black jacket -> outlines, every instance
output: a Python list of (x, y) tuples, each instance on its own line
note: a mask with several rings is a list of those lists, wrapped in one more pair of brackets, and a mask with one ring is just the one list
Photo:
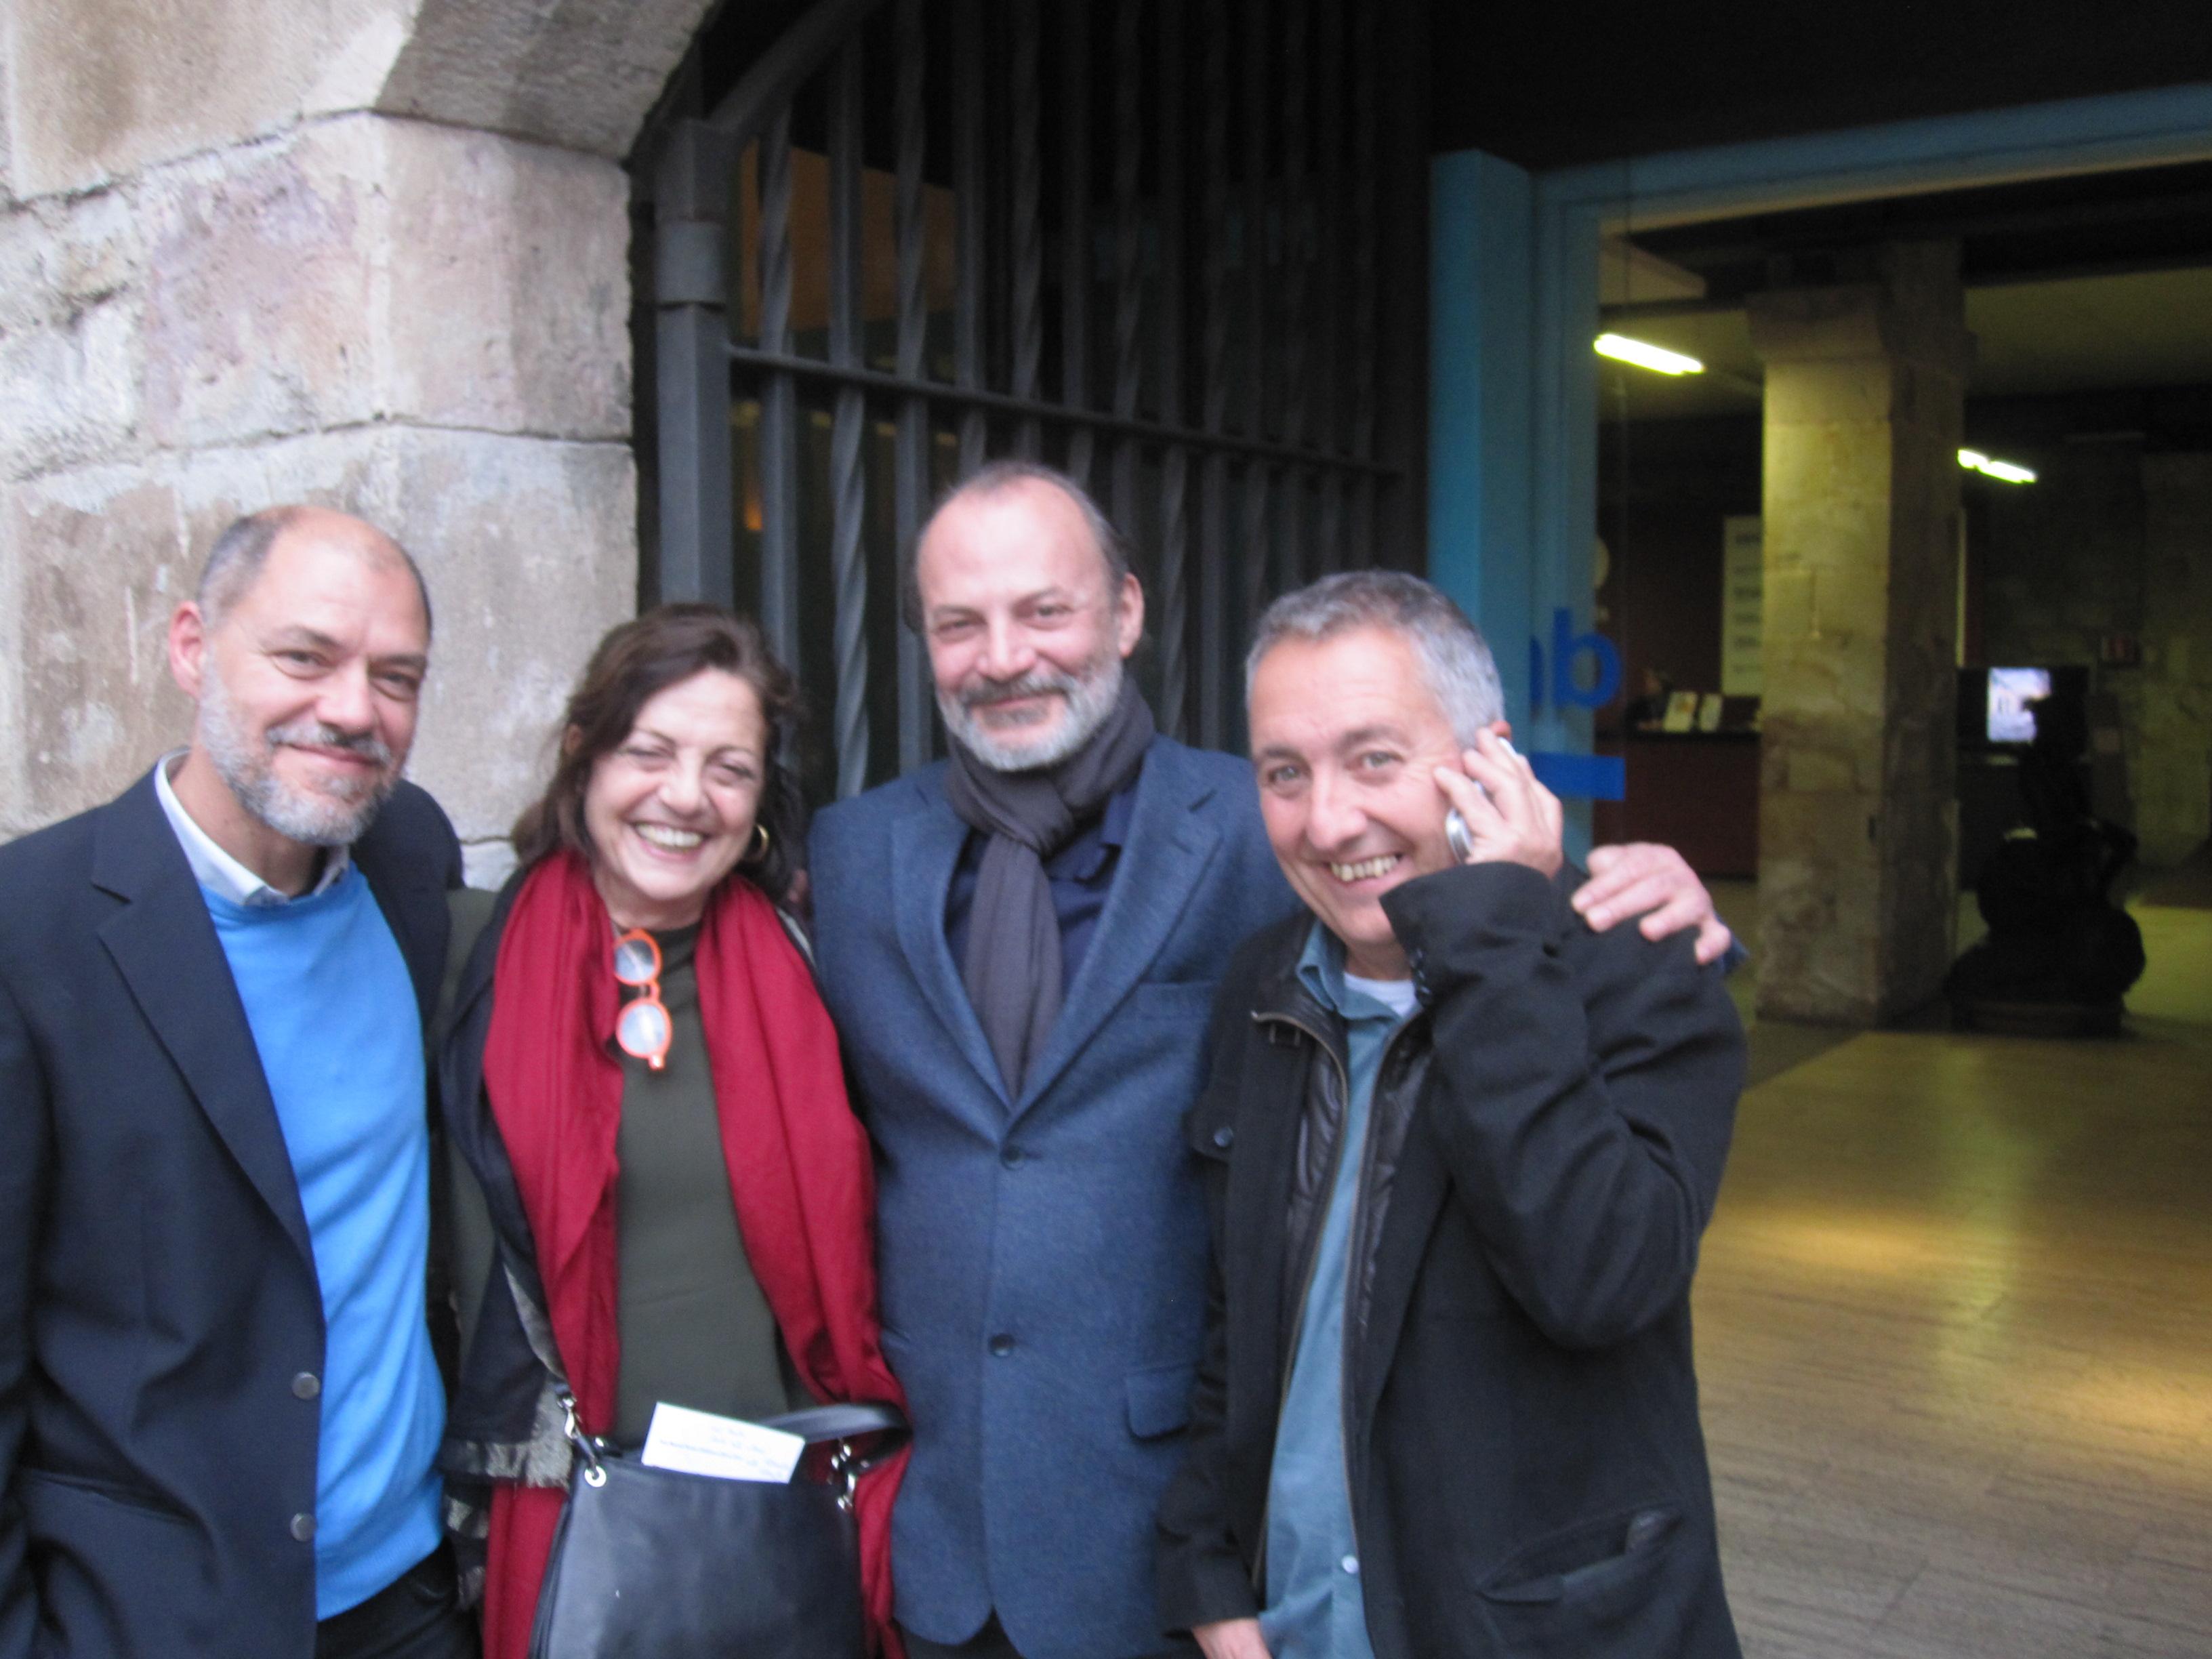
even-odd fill
[[(319, 1430), (325, 1334), (320, 1293), (296, 1182), (246, 1014), (201, 892), (149, 775), (113, 802), (0, 848), (0, 1659), (74, 1655), (79, 1659), (309, 1659), (315, 1641), (314, 1551), (305, 1521), (315, 1510)], [(444, 964), (447, 889), (460, 880), (459, 849), (445, 816), (424, 792), (403, 784), (352, 851), (404, 956), (427, 1022)]]
[[(1577, 1659), (1733, 1659), (1739, 1650), (1723, 1590), (1692, 1360), (1688, 1290), (1721, 1176), (1744, 1064), (1741, 1030), (1717, 970), (1697, 968), (1687, 935), (1652, 945), (1630, 927), (1592, 934), (1565, 903), (1576, 871), (1550, 881), (1517, 865), (1483, 865), (1409, 881), (1383, 902), (1414, 970), (1423, 1005), (1386, 1051), (1375, 1089), (1346, 1311), (1346, 1444), (1368, 1626), (1378, 1659), (1569, 1656)], [(1343, 1107), (1343, 1024), (1304, 991), (1294, 969), (1312, 920), (1302, 915), (1248, 940), (1231, 967), (1214, 1013), (1209, 1086), (1187, 1119), (1187, 1141), (1203, 1165), (1215, 1254), (1207, 1345), (1194, 1402), (1188, 1461), (1161, 1510), (1164, 1622), (1174, 1629), (1255, 1613), (1276, 1420)]]

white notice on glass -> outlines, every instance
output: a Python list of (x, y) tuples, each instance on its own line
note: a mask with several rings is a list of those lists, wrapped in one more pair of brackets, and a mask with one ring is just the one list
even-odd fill
[(787, 1483), (794, 1473), (806, 1443), (801, 1437), (749, 1422), (660, 1402), (656, 1404), (641, 1461), (647, 1466), (724, 1479)]

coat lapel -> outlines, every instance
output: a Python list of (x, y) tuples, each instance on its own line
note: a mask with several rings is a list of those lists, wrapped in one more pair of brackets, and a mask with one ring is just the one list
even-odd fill
[(1416, 1146), (1430, 1132), (1417, 1104), (1414, 1121), (1407, 1127), (1406, 1148), (1401, 1152), (1376, 1253), (1365, 1352), (1362, 1358), (1353, 1421), (1369, 1423), (1382, 1382), (1389, 1375), (1423, 1259), (1450, 1190), (1446, 1162), (1440, 1147)]
[(1024, 1110), (1042, 1097), (1136, 985), (1188, 908), (1191, 896), (1219, 846), (1218, 825), (1196, 810), (1213, 793), (1211, 780), (1193, 777), (1180, 763), (1180, 746), (1156, 738), (1139, 777), (1127, 836), (1107, 901), (1077, 979), (1066, 988), (1060, 1015), (1043, 1052), (1031, 1066), (1019, 1107)]
[(892, 882), (897, 933), (914, 978), (942, 1029), (1003, 1110), (1007, 1095), (995, 1060), (946, 941), (945, 916), (952, 876), (968, 830), (945, 801), (940, 789), (917, 784), (917, 799), (893, 826)]
[(302, 1255), (312, 1262), (312, 1251), (296, 1181), (246, 1017), (203, 896), (155, 794), (151, 774), (106, 810), (95, 836), (94, 883), (126, 902), (101, 928), (101, 940), (144, 1016), (213, 1128)]
[(440, 871), (428, 859), (406, 857), (406, 848), (392, 846), (377, 832), (385, 821), (380, 818), (355, 846), (352, 854), (374, 893), (406, 962), (413, 983), (426, 1033), (436, 1015), (436, 1000), (441, 990), (451, 919)]

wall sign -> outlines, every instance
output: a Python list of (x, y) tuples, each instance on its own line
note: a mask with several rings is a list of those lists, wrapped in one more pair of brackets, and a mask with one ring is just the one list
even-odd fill
[(1723, 572), (1722, 630), (1722, 690), (1728, 696), (1759, 696), (1762, 689), (1763, 591), (1763, 547), (1762, 519), (1756, 515), (1726, 517), (1723, 520)]

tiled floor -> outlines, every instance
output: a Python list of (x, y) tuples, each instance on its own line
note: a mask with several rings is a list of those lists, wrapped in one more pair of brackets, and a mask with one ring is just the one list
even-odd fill
[(1771, 1065), (1743, 1101), (1730, 1169), (1708, 1238), (1696, 1297), (1700, 1369), (1732, 1600), (1752, 1659), (2079, 1659), (2087, 1656), (2212, 1656), (2212, 909), (2139, 907), (2151, 967), (2130, 999), (2130, 1035), (2116, 1042), (2058, 1042), (1926, 1031), (1860, 1033), (1835, 1042), (1778, 1028), (1754, 1034)]

